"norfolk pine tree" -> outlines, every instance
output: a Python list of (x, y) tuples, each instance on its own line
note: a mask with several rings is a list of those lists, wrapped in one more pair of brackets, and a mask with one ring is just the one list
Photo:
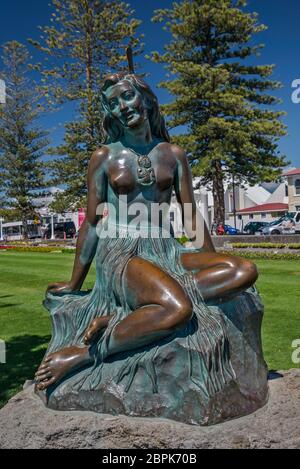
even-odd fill
[(210, 185), (213, 191), (215, 220), (224, 223), (225, 214), (224, 199), (224, 182), (234, 177), (239, 184), (275, 180), (281, 173), (281, 168), (287, 164), (285, 157), (277, 151), (278, 139), (285, 134), (285, 127), (279, 118), (285, 113), (270, 110), (269, 106), (280, 102), (268, 92), (281, 87), (280, 83), (270, 78), (273, 72), (274, 65), (251, 65), (246, 59), (258, 54), (263, 45), (253, 45), (252, 37), (267, 28), (259, 23), (256, 13), (246, 13), (242, 8), (247, 5), (245, 0), (186, 0), (173, 3), (173, 8), (156, 10), (153, 21), (163, 23), (165, 29), (171, 33), (173, 39), (164, 47), (165, 53), (153, 52), (152, 60), (165, 64), (169, 79), (159, 84), (165, 88), (176, 98), (162, 108), (169, 118), (168, 123), (171, 129), (181, 125), (187, 126), (187, 133), (174, 137), (174, 141), (186, 148), (194, 176), (201, 176), (201, 182)]
[(128, 4), (118, 1), (94, 0), (52, 0), (53, 11), (50, 26), (42, 27), (41, 41), (30, 40), (37, 48), (45, 53), (46, 61), (35, 67), (43, 73), (44, 88), (49, 97), (50, 104), (62, 104), (73, 101), (77, 105), (75, 118), (65, 125), (64, 143), (52, 151), (53, 156), (58, 156), (50, 164), (53, 176), (52, 182), (56, 185), (63, 185), (64, 191), (51, 206), (59, 212), (69, 209), (82, 207), (86, 202), (86, 173), (90, 155), (103, 141), (102, 118), (100, 95), (100, 82), (108, 71), (122, 70), (120, 64), (125, 58), (125, 47), (130, 44), (138, 55), (141, 45), (140, 40), (136, 35), (136, 30), (140, 23), (137, 19), (132, 18), (133, 11)]
[(5, 81), (7, 94), (6, 103), (0, 105), (0, 192), (2, 196), (2, 208), (6, 209), (13, 208), (12, 212), (23, 222), (24, 238), (28, 237), (27, 221), (36, 215), (34, 200), (41, 196), (46, 185), (44, 175), (44, 164), (41, 159), (48, 144), (46, 137), (48, 133), (37, 128), (36, 122), (42, 110), (40, 103), (42, 97), (32, 81), (29, 66), (29, 52), (25, 46), (16, 41), (10, 41), (2, 46), (2, 58), (3, 66), (0, 70), (0, 78)]

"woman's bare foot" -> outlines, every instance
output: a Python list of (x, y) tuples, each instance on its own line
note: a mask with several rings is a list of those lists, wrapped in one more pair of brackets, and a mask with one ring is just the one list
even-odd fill
[(87, 329), (86, 329), (83, 341), (86, 345), (90, 345), (93, 342), (98, 339), (100, 334), (107, 326), (113, 315), (107, 315), (109, 316), (104, 316), (95, 318), (91, 323)]
[(36, 386), (39, 390), (43, 390), (55, 383), (73, 370), (81, 367), (94, 361), (93, 357), (89, 354), (89, 347), (85, 347), (71, 346), (50, 354), (41, 364), (35, 376), (36, 382), (37, 382)]

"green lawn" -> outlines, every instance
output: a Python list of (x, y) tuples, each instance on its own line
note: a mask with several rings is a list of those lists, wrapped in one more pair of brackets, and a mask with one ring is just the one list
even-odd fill
[[(47, 311), (43, 309), (42, 302), (46, 285), (53, 281), (68, 280), (70, 275), (74, 258), (72, 254), (48, 253), (36, 253), (6, 252), (0, 251), (0, 339), (5, 340), (7, 348), (7, 364), (0, 364), (0, 406), (10, 397), (19, 390), (26, 379), (31, 379), (43, 356), (47, 344), (50, 339), (50, 324)], [(300, 338), (300, 291), (299, 287), (300, 275), (300, 266), (299, 261), (261, 261), (257, 262), (260, 273), (258, 286), (266, 307), (263, 329), (263, 341), (265, 356), (270, 369), (286, 369), (297, 366), (291, 362), (292, 349), (291, 344), (294, 339)], [(86, 288), (92, 288), (95, 273), (92, 269), (85, 283)]]

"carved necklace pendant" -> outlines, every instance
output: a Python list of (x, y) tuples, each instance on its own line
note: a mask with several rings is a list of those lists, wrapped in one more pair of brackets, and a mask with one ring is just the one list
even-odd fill
[(154, 170), (153, 170), (150, 158), (146, 155), (140, 155), (138, 158), (138, 165), (137, 174), (139, 183), (143, 185), (150, 185), (155, 182), (155, 177)]
[(137, 174), (138, 182), (142, 185), (148, 186), (149, 185), (153, 184), (156, 180), (154, 170), (152, 167), (152, 164), (150, 159), (148, 155), (143, 155), (139, 154), (133, 150), (134, 153), (138, 156), (137, 163), (138, 166), (137, 170)]

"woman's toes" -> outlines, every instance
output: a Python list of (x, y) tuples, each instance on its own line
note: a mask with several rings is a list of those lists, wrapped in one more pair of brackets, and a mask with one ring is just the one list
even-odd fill
[(36, 373), (38, 373), (42, 372), (49, 367), (49, 366), (48, 362), (47, 364), (40, 365), (40, 366), (37, 371)]
[(44, 374), (46, 372), (50, 371), (50, 368), (47, 364), (47, 366), (42, 368), (40, 367), (35, 374), (35, 376), (38, 376)]
[(52, 377), (52, 378), (45, 380), (37, 384), (37, 388), (40, 390), (44, 390), (45, 389), (51, 385), (55, 383), (55, 377)]
[(40, 375), (37, 377), (35, 378), (39, 381), (45, 381), (43, 380), (48, 379), (52, 377), (52, 375), (51, 371), (49, 371), (45, 373)]
[(46, 389), (47, 385), (46, 382), (41, 382), (37, 384), (37, 388), (40, 390)]

